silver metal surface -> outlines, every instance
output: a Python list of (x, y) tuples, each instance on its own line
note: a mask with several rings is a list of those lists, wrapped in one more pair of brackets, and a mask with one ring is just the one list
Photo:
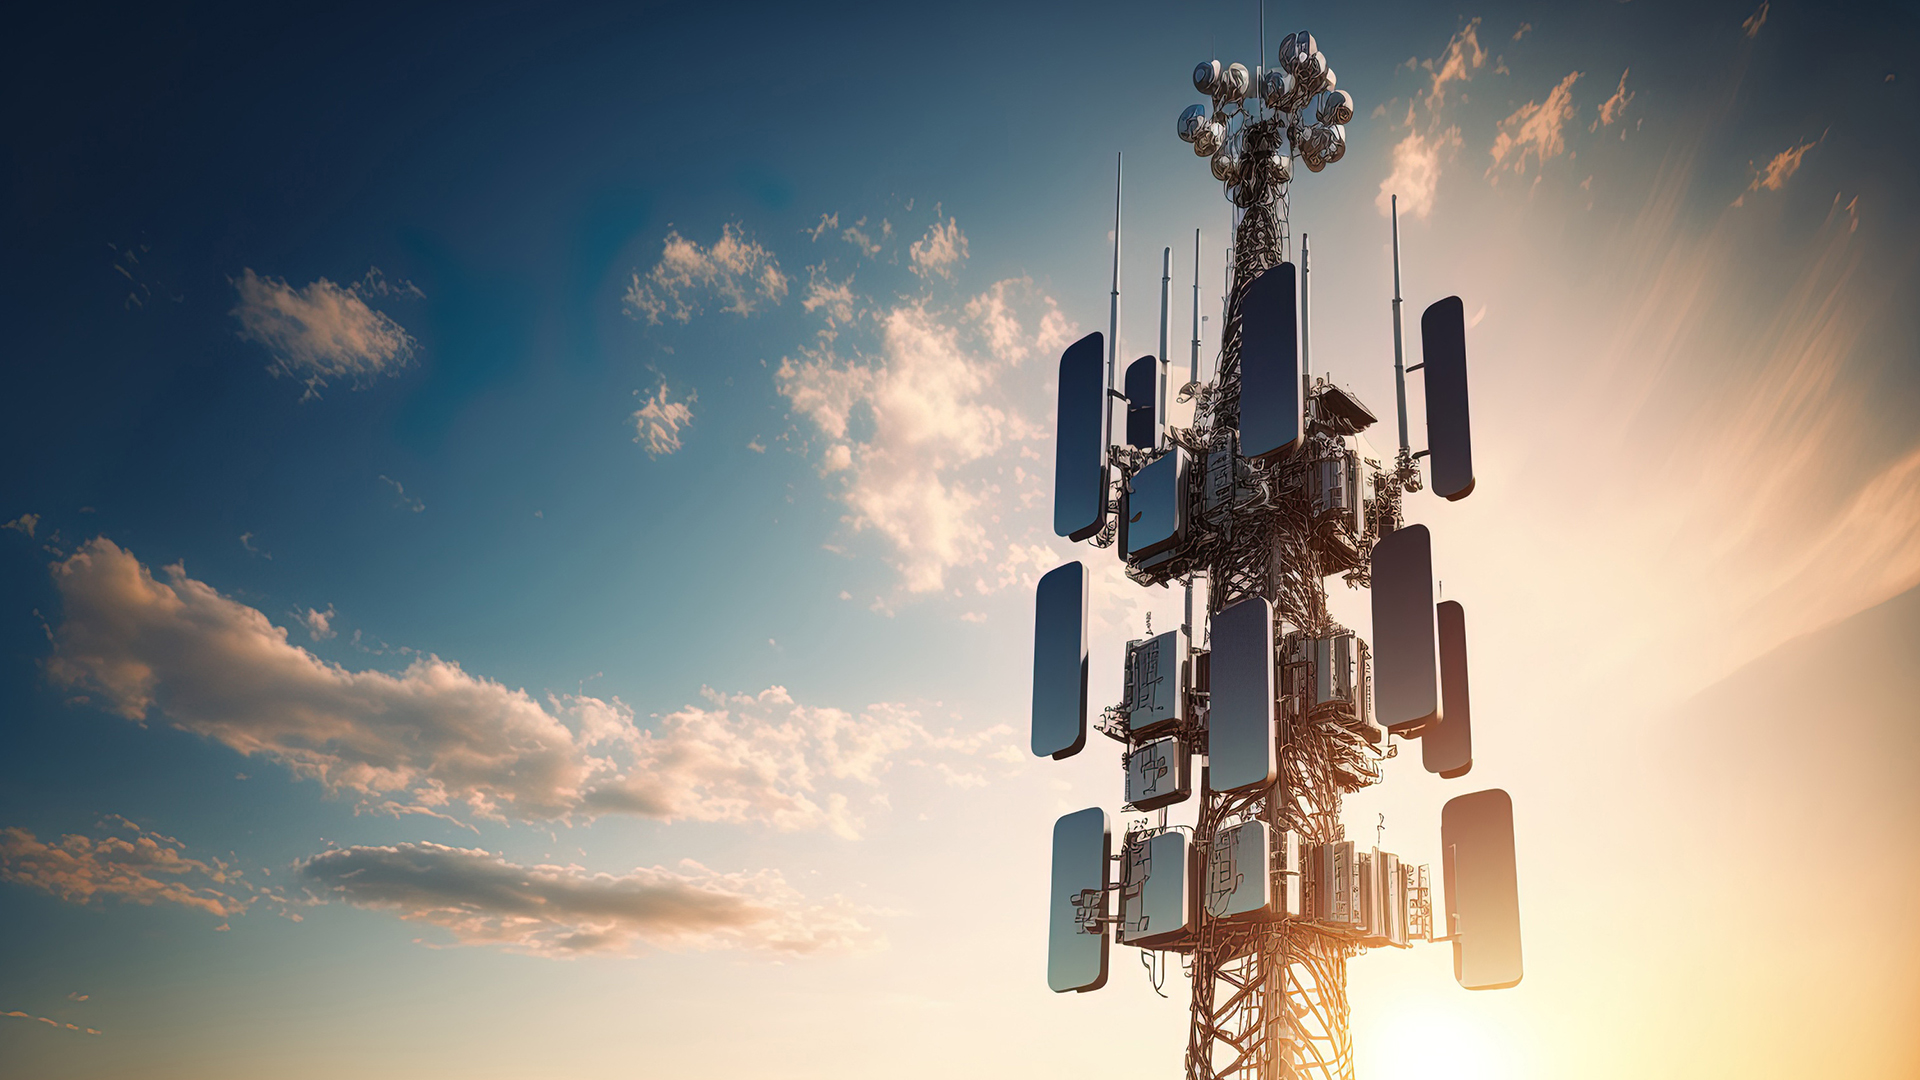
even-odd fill
[(1463, 607), (1457, 601), (1443, 601), (1436, 606), (1442, 706), (1442, 719), (1421, 732), (1423, 766), (1428, 771), (1449, 779), (1465, 775), (1472, 767), (1472, 744), (1466, 632)]
[(1410, 525), (1387, 535), (1374, 546), (1372, 557), (1373, 674), (1375, 683), (1375, 713), (1377, 721), (1393, 733), (1413, 732), (1439, 718), (1430, 533), (1424, 525)]
[(1036, 588), (1034, 644), (1031, 749), (1035, 756), (1065, 758), (1082, 750), (1086, 740), (1088, 647), (1087, 640), (1088, 575), (1083, 564), (1073, 560), (1043, 575)]
[(1108, 973), (1109, 942), (1105, 921), (1111, 914), (1107, 877), (1111, 851), (1110, 824), (1105, 810), (1095, 807), (1071, 813), (1058, 819), (1054, 828), (1049, 913), (1048, 984), (1054, 992), (1089, 991), (1103, 987)]
[(1191, 770), (1191, 752), (1178, 737), (1168, 736), (1153, 740), (1127, 754), (1124, 791), (1125, 802), (1137, 810), (1148, 811), (1186, 800), (1192, 793)]
[(1282, 263), (1259, 274), (1246, 291), (1241, 323), (1239, 444), (1241, 454), (1254, 460), (1274, 457), (1291, 449), (1301, 439), (1301, 347), (1297, 277), (1293, 263)]
[(1077, 541), (1097, 534), (1107, 522), (1109, 467), (1106, 422), (1108, 410), (1106, 381), (1102, 373), (1104, 342), (1101, 334), (1095, 331), (1065, 349), (1059, 367), (1057, 410), (1054, 527), (1057, 535)]
[(1187, 833), (1179, 830), (1167, 830), (1133, 837), (1124, 855), (1123, 882), (1118, 940), (1123, 944), (1150, 947), (1175, 943), (1192, 929), (1191, 901), (1193, 880), (1192, 849)]
[(1517, 985), (1523, 975), (1517, 878), (1511, 799), (1504, 790), (1492, 789), (1454, 798), (1442, 808), (1443, 872), (1448, 933), (1453, 936), (1456, 981), (1465, 989), (1496, 989)]
[(1205, 907), (1208, 917), (1226, 919), (1267, 915), (1273, 912), (1273, 829), (1267, 822), (1254, 820), (1224, 829), (1216, 834), (1209, 852), (1205, 894)]
[(1210, 671), (1210, 707), (1208, 721), (1209, 786), (1213, 791), (1230, 792), (1272, 784), (1278, 772), (1275, 739), (1274, 648), (1272, 607), (1264, 597), (1245, 598), (1215, 614), (1212, 625)]
[(1124, 670), (1123, 704), (1131, 732), (1149, 733), (1161, 727), (1183, 722), (1187, 717), (1187, 693), (1191, 678), (1188, 641), (1184, 628), (1178, 628), (1129, 645)]
[(1137, 561), (1178, 547), (1186, 538), (1188, 513), (1187, 498), (1189, 458), (1185, 449), (1175, 446), (1134, 473), (1123, 503), (1124, 521), (1124, 553), (1127, 561)]
[(1464, 308), (1459, 296), (1450, 296), (1431, 305), (1422, 315), (1421, 324), (1432, 491), (1455, 502), (1471, 493), (1475, 482), (1472, 460)]

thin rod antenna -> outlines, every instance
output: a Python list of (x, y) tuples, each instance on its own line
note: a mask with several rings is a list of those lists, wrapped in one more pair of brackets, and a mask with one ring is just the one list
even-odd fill
[(1116, 175), (1111, 288), (1110, 299), (1110, 325), (1106, 377), (1107, 399), (1104, 403), (1106, 442), (1111, 443), (1112, 423), (1112, 398), (1114, 390), (1119, 344), (1121, 239), (1122, 179), (1123, 155), (1116, 152)]
[(1393, 275), (1392, 319), (1395, 384), (1398, 422), (1399, 456), (1403, 463), (1410, 453), (1408, 426), (1402, 321), (1401, 273), (1400, 266), (1400, 243), (1397, 222), (1397, 194), (1391, 197)]
[(1163, 274), (1161, 291), (1158, 351), (1159, 388), (1156, 397), (1156, 445), (1164, 445), (1166, 438), (1168, 414), (1167, 406), (1171, 304), (1171, 277), (1172, 263), (1170, 246), (1163, 249)]
[(1301, 344), (1302, 402), (1304, 407), (1309, 399), (1312, 383), (1310, 352), (1310, 251), (1308, 234), (1303, 232), (1301, 236), (1300, 252), (1301, 284)]
[(1190, 365), (1190, 382), (1197, 384), (1200, 377), (1201, 331), (1200, 270), (1202, 251), (1202, 231), (1197, 228), (1195, 234), (1193, 270), (1192, 345)]
[(1266, 56), (1265, 17), (1265, 0), (1258, 0), (1260, 48), (1254, 74), (1253, 90), (1257, 101), (1259, 115), (1264, 119), (1265, 99), (1263, 88), (1264, 76), (1264, 61)]

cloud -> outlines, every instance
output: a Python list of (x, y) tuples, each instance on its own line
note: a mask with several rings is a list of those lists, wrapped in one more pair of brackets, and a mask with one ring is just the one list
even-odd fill
[(861, 827), (848, 793), (873, 787), (908, 750), (932, 758), (973, 752), (954, 735), (933, 733), (905, 706), (878, 703), (857, 714), (796, 703), (782, 687), (734, 697), (707, 690), (705, 701), (661, 717), (656, 730), (641, 730), (621, 700), (562, 694), (540, 701), (433, 655), (417, 656), (399, 673), (348, 670), (294, 644), (258, 610), (221, 595), (174, 564), (159, 581), (134, 557), (103, 536), (52, 567), (64, 609), (45, 668), (51, 682), (131, 721), (155, 716), (249, 756), (265, 757), (378, 813), (543, 821), (570, 820), (573, 814), (626, 813), (661, 819), (763, 824), (782, 830), (828, 828), (850, 837)]
[[(1391, 213), (1394, 195), (1401, 196), (1405, 211), (1417, 217), (1426, 218), (1433, 210), (1443, 154), (1461, 145), (1460, 128), (1445, 123), (1441, 112), (1446, 104), (1449, 84), (1470, 82), (1473, 72), (1485, 65), (1486, 53), (1476, 38), (1480, 20), (1476, 17), (1454, 34), (1440, 56), (1418, 63), (1431, 77), (1427, 94), (1410, 96), (1404, 124), (1408, 131), (1392, 149), (1392, 169), (1381, 183), (1375, 201), (1383, 217)], [(1411, 69), (1416, 62), (1410, 57), (1407, 66)]]
[(788, 293), (788, 282), (773, 253), (745, 236), (737, 224), (725, 224), (721, 239), (706, 249), (670, 230), (664, 241), (660, 259), (643, 277), (636, 269), (624, 298), (624, 309), (634, 318), (644, 317), (649, 324), (661, 325), (663, 318), (685, 323), (702, 310), (702, 297), (709, 295), (721, 302), (721, 310), (744, 316), (762, 306), (777, 306)]
[(41, 519), (40, 515), (32, 513), (24, 513), (18, 517), (1, 525), (3, 529), (19, 532), (31, 538), (35, 536), (38, 523)]
[(300, 621), (307, 627), (312, 640), (319, 641), (336, 637), (336, 632), (330, 624), (337, 615), (331, 603), (326, 611), (322, 612), (309, 608), (304, 615), (299, 616)]
[(1571, 98), (1571, 88), (1582, 73), (1573, 71), (1550, 92), (1544, 102), (1528, 102), (1499, 124), (1499, 132), (1490, 150), (1492, 161), (1486, 175), (1497, 183), (1497, 173), (1507, 168), (1521, 176), (1525, 175), (1528, 156), (1532, 155), (1536, 169), (1565, 151), (1564, 129), (1577, 113)]
[(1599, 106), (1597, 117), (1590, 127), (1590, 133), (1597, 132), (1598, 128), (1611, 125), (1623, 117), (1626, 106), (1632, 101), (1634, 94), (1626, 90), (1626, 81), (1631, 68), (1623, 70), (1617, 90), (1604, 102)]
[(238, 603), (171, 565), (163, 582), (110, 540), (98, 537), (52, 569), (65, 608), (45, 670), (57, 686), (98, 696), (101, 706), (136, 722), (158, 712), (179, 728), (216, 740), (246, 756), (264, 756), (335, 791), (376, 799), (402, 794), (427, 807), (459, 802), (483, 817), (561, 818), (575, 807), (592, 772), (572, 731), (524, 692), (466, 673), (457, 663), (421, 656), (399, 674), (345, 670), (296, 646), (258, 610)]
[(453, 848), (431, 843), (406, 843), (389, 846), (344, 848), (318, 854), (296, 864), (296, 875), (316, 895), (442, 927), (462, 945), (489, 945), (546, 956), (633, 952), (640, 946), (701, 949), (730, 948), (801, 954), (846, 948), (872, 937), (855, 910), (841, 900), (825, 905), (808, 905), (777, 873), (721, 874), (686, 860), (677, 869), (641, 868), (619, 875), (591, 873), (576, 866), (518, 865), (485, 850)]
[(693, 417), (691, 405), (698, 397), (690, 391), (684, 401), (670, 401), (667, 384), (663, 380), (652, 396), (643, 398), (641, 407), (629, 417), (635, 426), (634, 442), (643, 443), (649, 455), (656, 458), (676, 452), (682, 448), (681, 431), (690, 424)]
[(857, 715), (840, 709), (811, 707), (796, 703), (783, 687), (775, 686), (755, 695), (728, 695), (707, 689), (704, 704), (690, 705), (660, 718), (657, 730), (640, 732), (631, 744), (633, 766), (623, 780), (599, 787), (587, 800), (591, 809), (632, 813), (667, 821), (684, 820), (766, 824), (782, 831), (825, 827), (851, 839), (863, 823), (851, 810), (850, 787), (875, 788), (902, 753), (934, 744), (916, 713), (898, 705), (877, 704)]
[(419, 497), (408, 494), (400, 482), (381, 473), (378, 478), (393, 488), (396, 499), (395, 505), (415, 513), (424, 511), (424, 503)]
[(244, 912), (252, 901), (235, 894), (252, 890), (229, 864), (218, 859), (203, 860), (187, 857), (180, 841), (144, 829), (127, 819), (114, 817), (101, 822), (101, 829), (119, 834), (94, 838), (78, 834), (65, 834), (57, 841), (41, 841), (30, 831), (13, 827), (0, 829), (0, 881), (41, 890), (66, 902), (82, 904), (108, 899), (143, 905), (178, 904), (224, 920)]
[[(1045, 430), (1025, 416), (1004, 382), (1027, 358), (1055, 353), (1070, 340), (1075, 330), (1050, 298), (1037, 293), (1029, 280), (1002, 280), (952, 311), (922, 297), (883, 305), (863, 297), (857, 302), (878, 329), (874, 354), (841, 352), (831, 340), (783, 359), (775, 375), (778, 389), (817, 435), (822, 473), (840, 477), (847, 524), (855, 533), (874, 532), (888, 545), (907, 592), (926, 593), (943, 589), (951, 570), (987, 560), (1004, 540), (996, 512), (1004, 480), (992, 462), (1017, 445), (1042, 438)], [(1038, 489), (1038, 476), (1022, 481)]]
[(1731, 204), (1736, 207), (1744, 205), (1746, 195), (1762, 190), (1779, 191), (1799, 168), (1806, 153), (1822, 140), (1815, 140), (1788, 148), (1773, 157), (1766, 166), (1755, 170), (1748, 188)]
[(103, 1034), (100, 1030), (89, 1027), (84, 1027), (70, 1023), (65, 1023), (43, 1016), (36, 1016), (20, 1010), (11, 1010), (4, 1012), (0, 1012), (0, 1017), (19, 1018), (47, 1025), (56, 1029), (63, 1029), (95, 1036)]
[(1431, 74), (1432, 78), (1425, 105), (1430, 116), (1439, 112), (1446, 102), (1446, 88), (1450, 83), (1470, 81), (1473, 71), (1484, 65), (1486, 53), (1477, 40), (1477, 28), (1481, 21), (1477, 16), (1452, 37), (1440, 57), (1424, 61), (1421, 66)]
[(323, 277), (297, 290), (280, 278), (259, 276), (248, 267), (234, 283), (240, 299), (230, 313), (241, 323), (240, 338), (262, 344), (274, 358), (268, 371), (300, 380), (307, 388), (306, 398), (317, 397), (317, 390), (340, 378), (356, 389), (369, 385), (379, 375), (394, 375), (413, 360), (419, 343), (392, 318), (367, 306), (366, 296), (420, 295), (411, 284), (395, 290), (375, 268), (365, 281), (344, 288)]
[(1407, 122), (1409, 126), (1408, 134), (1392, 148), (1392, 167), (1387, 178), (1381, 184), (1375, 203), (1385, 213), (1392, 211), (1394, 195), (1401, 196), (1402, 209), (1413, 216), (1425, 218), (1432, 212), (1440, 171), (1441, 152), (1461, 145), (1460, 128), (1452, 125), (1428, 136), (1413, 127), (1413, 112), (1410, 104)]
[(272, 560), (272, 554), (257, 546), (253, 542), (254, 534), (249, 531), (240, 535), (239, 542), (248, 553), (268, 560)]
[(923, 238), (910, 246), (910, 258), (913, 271), (923, 277), (937, 276), (951, 280), (955, 270), (968, 257), (967, 239), (958, 227), (956, 220), (950, 217), (944, 225), (937, 220)]
[(1770, 0), (1763, 0), (1753, 14), (1743, 21), (1742, 26), (1746, 37), (1750, 39), (1755, 38), (1769, 15)]
[(1533, 28), (1532, 24), (1528, 22), (1522, 22), (1519, 27), (1513, 35), (1511, 40), (1517, 42), (1521, 40), (1526, 33), (1530, 32)]

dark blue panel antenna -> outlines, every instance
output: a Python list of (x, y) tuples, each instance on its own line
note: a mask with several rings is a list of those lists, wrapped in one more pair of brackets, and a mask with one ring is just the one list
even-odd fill
[(1124, 393), (1127, 400), (1126, 438), (1129, 446), (1142, 449), (1154, 449), (1158, 442), (1156, 399), (1160, 378), (1158, 360), (1152, 356), (1142, 356), (1127, 367), (1124, 382)]
[(1036, 590), (1033, 672), (1031, 747), (1036, 756), (1062, 758), (1078, 753), (1086, 743), (1088, 647), (1087, 638), (1088, 576), (1082, 563), (1073, 560), (1043, 575)]
[(1456, 601), (1442, 601), (1436, 609), (1443, 718), (1420, 732), (1424, 769), (1449, 779), (1465, 775), (1472, 767), (1472, 747), (1466, 628), (1463, 607)]
[(1107, 385), (1104, 373), (1104, 337), (1096, 331), (1077, 341), (1063, 353), (1059, 367), (1057, 419), (1054, 526), (1057, 534), (1075, 542), (1097, 534), (1106, 523), (1108, 478)]
[(1255, 459), (1275, 456), (1293, 448), (1301, 437), (1302, 425), (1298, 278), (1294, 264), (1283, 262), (1259, 274), (1246, 291), (1241, 312), (1239, 445), (1242, 456)]
[(1451, 296), (1432, 304), (1422, 315), (1421, 326), (1432, 491), (1454, 502), (1470, 494), (1475, 484), (1472, 461), (1464, 313), (1461, 297)]
[(1390, 533), (1375, 544), (1372, 556), (1372, 608), (1376, 719), (1392, 733), (1408, 735), (1441, 717), (1437, 675), (1430, 533), (1424, 525), (1411, 525)]

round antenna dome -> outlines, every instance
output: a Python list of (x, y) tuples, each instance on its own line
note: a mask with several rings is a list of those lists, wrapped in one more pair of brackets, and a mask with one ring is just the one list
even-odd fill
[(1227, 183), (1233, 183), (1239, 175), (1239, 162), (1231, 153), (1222, 152), (1213, 156), (1211, 162), (1211, 170), (1215, 179)]
[(1353, 99), (1347, 91), (1335, 90), (1326, 94), (1319, 99), (1315, 117), (1322, 123), (1339, 125), (1350, 121), (1353, 117)]
[(1194, 151), (1197, 156), (1206, 157), (1213, 155), (1220, 147), (1225, 137), (1225, 127), (1217, 122), (1212, 122), (1200, 127), (1193, 141)]
[(1230, 65), (1222, 75), (1220, 96), (1228, 101), (1235, 102), (1243, 100), (1251, 89), (1252, 79), (1249, 70), (1242, 64), (1236, 62)]
[(1210, 60), (1195, 66), (1193, 77), (1195, 89), (1210, 96), (1217, 96), (1221, 77), (1221, 66), (1217, 60)]
[(1190, 106), (1182, 112), (1177, 122), (1176, 132), (1179, 138), (1190, 143), (1196, 139), (1201, 131), (1209, 122), (1209, 111), (1207, 106), (1197, 104)]

